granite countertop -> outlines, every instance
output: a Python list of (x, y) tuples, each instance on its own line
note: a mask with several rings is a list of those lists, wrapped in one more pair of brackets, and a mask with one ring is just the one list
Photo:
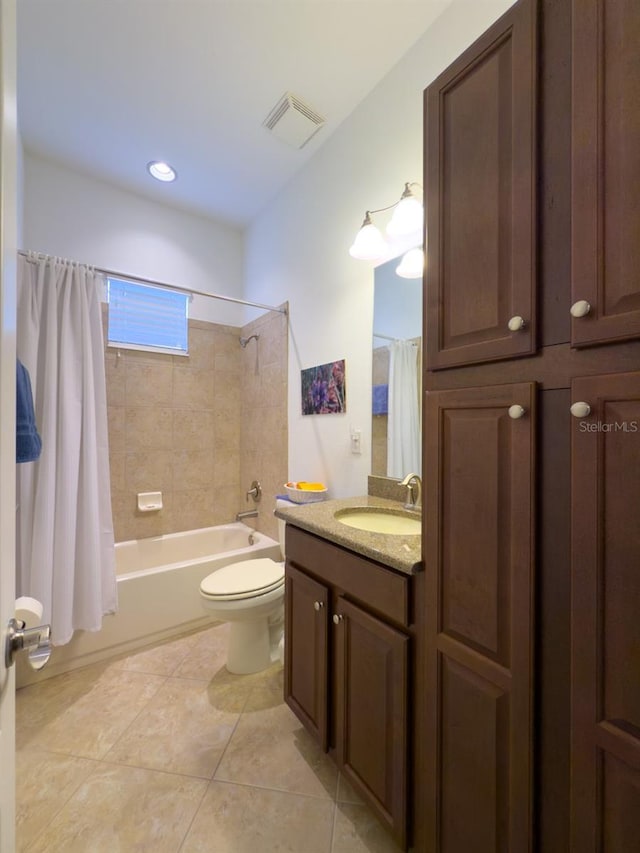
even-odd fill
[[(306, 504), (298, 504), (292, 503), (288, 506), (278, 506), (275, 511), (275, 515), (286, 522), (406, 574), (413, 574), (422, 569), (421, 542), (422, 537), (418, 535), (392, 535), (360, 530), (346, 525), (335, 519), (334, 514), (337, 510), (354, 507), (383, 508), (394, 510), (402, 510), (402, 504), (396, 501), (369, 495), (369, 496), (322, 501)], [(413, 517), (420, 518), (419, 513), (411, 513)]]

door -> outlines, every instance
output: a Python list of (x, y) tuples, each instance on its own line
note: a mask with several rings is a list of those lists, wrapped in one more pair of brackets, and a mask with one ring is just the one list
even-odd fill
[(426, 313), (427, 369), (435, 369), (530, 354), (535, 350), (536, 214), (536, 1), (520, 0), (425, 90), (425, 165), (427, 222)]
[(572, 312), (572, 343), (577, 346), (640, 337), (640, 207), (637, 202), (640, 181), (640, 65), (638, 54), (640, 39), (640, 4), (635, 0), (573, 0), (572, 181)]
[(305, 726), (317, 739), (325, 752), (328, 747), (328, 634), (329, 592), (327, 587), (287, 563), (285, 571), (285, 636), (284, 695), (285, 701)]
[(428, 853), (524, 853), (531, 850), (533, 741), (533, 581), (534, 559), (533, 477), (534, 463), (534, 383), (431, 392), (426, 402), (425, 507), (425, 536), (426, 776), (425, 806)]
[(638, 849), (640, 831), (640, 372), (576, 379), (572, 384), (572, 403), (585, 402), (591, 409), (576, 412), (572, 433), (572, 626), (571, 853), (621, 853)]
[(9, 620), (14, 615), (15, 595), (15, 400), (16, 356), (15, 333), (17, 223), (16, 206), (16, 135), (15, 0), (0, 0), (0, 91), (1, 95), (0, 134), (0, 632), (1, 636), (0, 651), (0, 851), (11, 853), (15, 847), (15, 688), (14, 668), (7, 670), (4, 660), (5, 631)]
[(407, 818), (408, 658), (409, 637), (367, 613), (340, 596), (337, 601), (333, 621), (335, 644), (336, 688), (336, 742), (338, 763), (346, 776), (367, 799), (402, 847), (406, 844)]

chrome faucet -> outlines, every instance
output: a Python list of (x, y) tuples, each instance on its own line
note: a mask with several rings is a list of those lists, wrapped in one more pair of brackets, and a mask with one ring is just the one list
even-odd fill
[(407, 488), (407, 500), (404, 505), (404, 508), (410, 510), (417, 510), (421, 505), (421, 500), (422, 482), (420, 476), (415, 473), (409, 473), (402, 481), (400, 485)]
[(257, 509), (253, 509), (255, 510), (241, 511), (236, 514), (236, 521), (242, 521), (245, 519), (258, 517), (258, 513)]

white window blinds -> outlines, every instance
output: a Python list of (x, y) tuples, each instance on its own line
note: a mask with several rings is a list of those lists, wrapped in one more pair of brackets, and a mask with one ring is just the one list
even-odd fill
[(107, 282), (108, 316), (108, 345), (126, 348), (141, 349), (178, 354), (188, 354), (188, 305), (189, 297), (187, 293), (110, 277)]

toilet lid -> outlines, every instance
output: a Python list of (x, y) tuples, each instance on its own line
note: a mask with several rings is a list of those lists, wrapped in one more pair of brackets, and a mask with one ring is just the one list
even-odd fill
[(284, 565), (267, 558), (261, 558), (242, 561), (225, 566), (209, 575), (201, 582), (200, 591), (204, 596), (225, 600), (253, 597), (264, 594), (284, 584)]

